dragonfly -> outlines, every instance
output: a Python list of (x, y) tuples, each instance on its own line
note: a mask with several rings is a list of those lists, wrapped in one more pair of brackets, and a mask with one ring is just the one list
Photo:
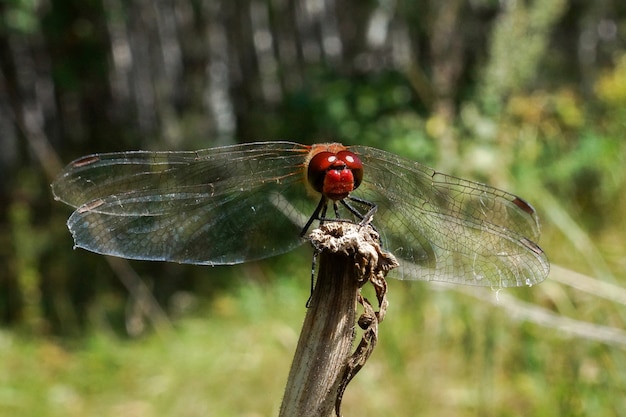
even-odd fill
[(540, 223), (535, 209), (522, 198), (490, 186), (444, 174), (419, 163), (379, 149), (365, 146), (347, 146), (337, 143), (306, 145), (283, 141), (247, 143), (195, 151), (150, 152), (142, 151), (94, 154), (80, 158), (67, 165), (51, 185), (55, 198), (75, 208), (67, 223), (77, 247), (98, 253), (132, 259), (166, 261), (202, 265), (227, 265), (262, 259), (287, 252), (306, 242), (306, 234), (315, 222), (326, 222), (333, 214), (338, 220), (360, 223), (371, 220), (380, 235), (384, 248), (399, 259), (400, 267), (392, 271), (390, 276), (407, 280), (439, 281), (499, 288), (534, 285), (544, 280), (549, 272), (549, 262), (544, 252), (537, 244), (540, 234)]

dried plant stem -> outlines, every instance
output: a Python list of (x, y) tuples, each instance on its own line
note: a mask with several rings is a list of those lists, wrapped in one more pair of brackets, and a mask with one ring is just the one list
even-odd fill
[(380, 274), (384, 275), (395, 263), (395, 258), (391, 260), (380, 252), (376, 233), (368, 226), (361, 227), (347, 223), (329, 223), (314, 231), (310, 236), (314, 245), (319, 251), (319, 271), (316, 286), (305, 319), (289, 376), (279, 416), (284, 417), (326, 417), (330, 416), (347, 383), (346, 378), (354, 375), (347, 375), (355, 334), (356, 312), (360, 287), (375, 275)]
[(346, 255), (321, 252), (319, 262), (319, 272), (315, 290), (304, 322), (292, 365), (280, 413), (280, 417), (291, 417), (295, 416), (306, 417), (321, 417), (330, 416), (334, 408), (335, 398), (346, 358), (350, 355), (355, 334), (354, 330), (356, 310), (356, 297), (359, 284), (354, 275), (353, 261)]

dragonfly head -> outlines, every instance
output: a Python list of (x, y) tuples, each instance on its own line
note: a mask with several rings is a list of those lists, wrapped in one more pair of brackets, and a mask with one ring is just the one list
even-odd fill
[(356, 154), (345, 149), (336, 153), (328, 151), (322, 151), (315, 154), (309, 161), (307, 171), (307, 179), (310, 185), (318, 192), (330, 199), (335, 201), (344, 199), (354, 190), (360, 185), (363, 177), (363, 168), (362, 163)]

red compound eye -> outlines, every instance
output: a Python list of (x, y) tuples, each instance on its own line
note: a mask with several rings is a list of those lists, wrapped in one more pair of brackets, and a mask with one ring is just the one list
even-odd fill
[(363, 166), (361, 161), (357, 155), (350, 151), (345, 150), (337, 153), (337, 158), (345, 162), (347, 167), (351, 170), (354, 177), (354, 189), (358, 188), (363, 178)]
[(307, 177), (310, 184), (314, 189), (330, 199), (335, 200), (340, 200), (348, 196), (361, 182), (363, 175), (363, 169), (361, 161), (354, 153), (347, 151), (341, 151), (336, 154), (328, 151), (323, 151), (314, 155), (309, 162), (307, 170)]
[(307, 172), (307, 178), (310, 185), (317, 191), (323, 194), (323, 187), (324, 179), (328, 170), (337, 159), (336, 155), (332, 152), (324, 151), (325, 152), (320, 152), (313, 156), (309, 162)]

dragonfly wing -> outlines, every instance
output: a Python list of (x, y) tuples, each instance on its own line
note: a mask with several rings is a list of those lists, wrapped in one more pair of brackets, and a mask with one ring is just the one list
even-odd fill
[(208, 188), (218, 186), (217, 192), (229, 192), (238, 187), (254, 184), (256, 178), (268, 179), (284, 175), (296, 165), (302, 165), (309, 149), (307, 146), (289, 142), (267, 142), (265, 143), (252, 143), (220, 147), (197, 151), (151, 152), (147, 151), (138, 151), (98, 154), (82, 157), (68, 164), (52, 183), (52, 191), (56, 199), (74, 207), (79, 207), (88, 202), (109, 196), (131, 192), (170, 190), (178, 187), (203, 185)]
[(377, 149), (365, 147), (351, 147), (359, 156), (367, 168), (363, 182), (354, 195), (376, 203), (379, 208), (373, 222), (379, 226), (385, 246), (402, 260), (399, 273), (401, 279), (438, 280), (497, 288), (535, 284), (544, 280), (549, 271), (549, 264), (544, 253), (533, 241), (538, 239), (540, 232), (538, 218), (531, 206), (518, 197), (492, 187), (442, 174), (420, 164)]
[(283, 142), (274, 142), (266, 144), (240, 145), (195, 152), (135, 152), (96, 155), (80, 159), (69, 165), (52, 185), (56, 198), (78, 207), (67, 222), (77, 246), (96, 252), (135, 259), (163, 260), (197, 264), (230, 264), (267, 257), (285, 252), (302, 243), (298, 233), (305, 222), (299, 213), (309, 213), (318, 201), (307, 194), (302, 169), (308, 150), (305, 146)]

